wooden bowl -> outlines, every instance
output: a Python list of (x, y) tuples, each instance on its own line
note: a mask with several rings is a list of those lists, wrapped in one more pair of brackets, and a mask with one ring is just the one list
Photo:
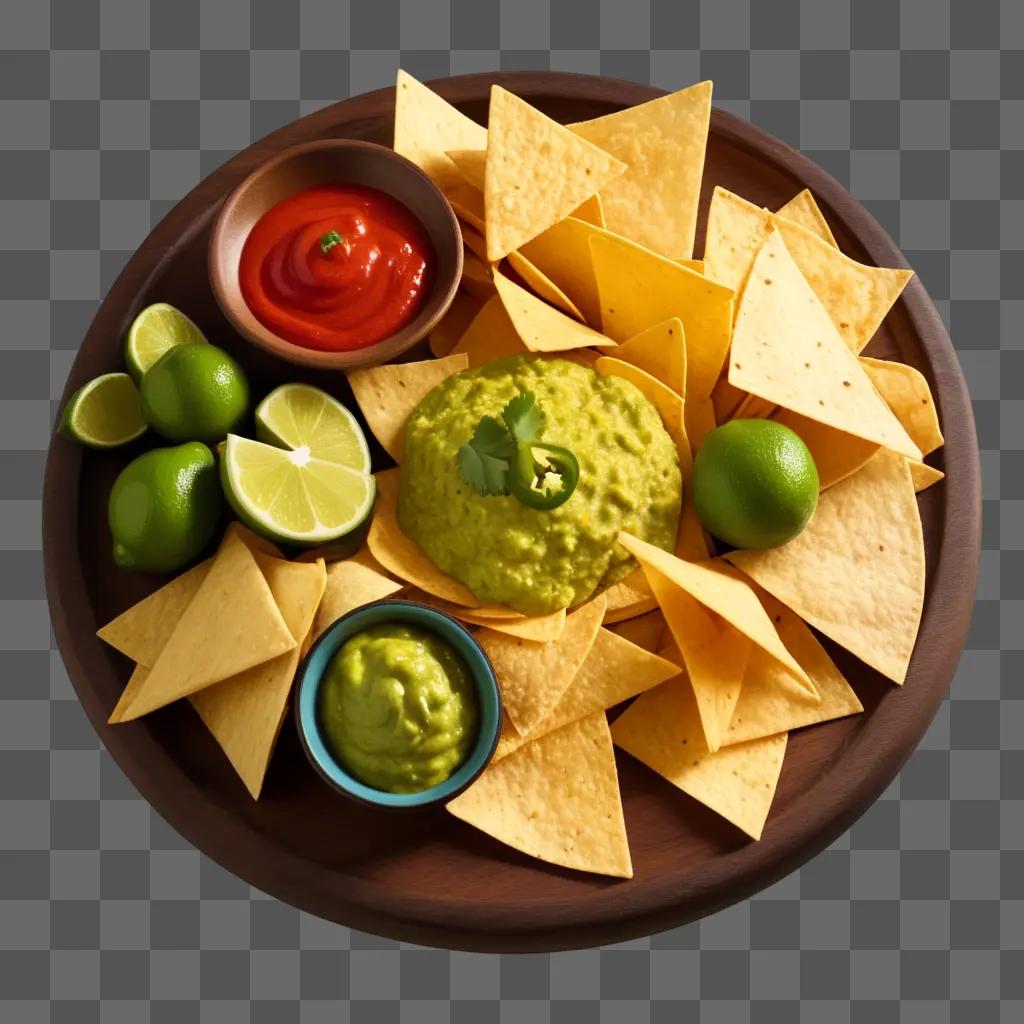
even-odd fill
[[(287, 148), (259, 165), (228, 195), (217, 216), (210, 239), (208, 266), (213, 293), (224, 315), (241, 335), (265, 350), (292, 363), (322, 369), (345, 370), (394, 360), (426, 336), (449, 308), (461, 278), (463, 262), (462, 236), (458, 221), (445, 196), (418, 167), (386, 146), (349, 139), (319, 139)], [(255, 224), (273, 205), (303, 189), (318, 185), (342, 183), (376, 188), (400, 202), (414, 214), (424, 228), (434, 249), (434, 280), (426, 301), (417, 316), (399, 331), (370, 346), (346, 351), (324, 351), (303, 347), (278, 336), (255, 317), (242, 294), (238, 272), (243, 245)]]

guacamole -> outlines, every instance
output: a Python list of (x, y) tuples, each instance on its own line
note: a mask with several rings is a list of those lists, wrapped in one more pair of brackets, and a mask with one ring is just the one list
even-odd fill
[[(412, 413), (407, 423), (398, 508), (399, 525), (441, 569), (466, 584), (481, 602), (500, 602), (528, 615), (544, 614), (585, 601), (599, 588), (621, 580), (636, 564), (615, 538), (624, 530), (665, 549), (674, 548), (681, 501), (681, 478), (677, 451), (653, 405), (632, 384), (562, 359), (514, 356), (454, 375), (433, 389)], [(579, 463), (579, 483), (569, 500), (553, 510), (531, 509), (511, 496), (479, 496), (461, 479), (455, 456), (483, 416), (498, 416), (504, 405), (520, 391), (531, 391), (547, 416), (544, 437), (572, 449)]]
[(442, 783), (459, 767), (469, 753), (477, 735), (478, 706), (474, 684), (466, 667), (448, 643), (429, 631), (398, 623), (373, 627), (346, 640), (327, 668), (321, 687), (321, 726), (326, 742), (341, 764), (368, 786), (394, 793), (416, 793)]

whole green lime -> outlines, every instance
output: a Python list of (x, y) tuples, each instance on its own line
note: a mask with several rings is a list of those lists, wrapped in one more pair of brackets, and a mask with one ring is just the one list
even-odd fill
[(143, 413), (150, 426), (170, 441), (198, 440), (212, 445), (222, 440), (239, 426), (247, 414), (249, 405), (249, 387), (242, 368), (228, 353), (210, 344), (185, 344), (171, 347), (144, 375), (140, 389)]
[(707, 436), (695, 459), (692, 480), (692, 490), (695, 509), (704, 527), (716, 538), (736, 548), (759, 549), (777, 547), (795, 538), (806, 526), (816, 507), (819, 488), (818, 473), (812, 456), (801, 438), (789, 427), (770, 420), (756, 419), (738, 419), (722, 425)]
[(145, 572), (167, 572), (179, 569), (199, 555), (211, 540), (219, 522), (222, 504), (222, 495), (214, 456), (207, 446), (198, 442), (188, 442), (179, 446), (155, 449), (136, 458), (121, 471), (111, 490), (108, 506), (108, 521), (113, 541), (113, 557), (118, 567)]

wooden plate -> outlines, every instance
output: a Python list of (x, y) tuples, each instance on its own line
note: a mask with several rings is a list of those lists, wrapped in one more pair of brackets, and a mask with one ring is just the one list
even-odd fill
[[(109, 727), (104, 723), (130, 673), (128, 661), (95, 638), (93, 631), (161, 582), (114, 569), (105, 519), (108, 489), (117, 471), (136, 450), (97, 454), (56, 438), (50, 446), (44, 491), (44, 540), (47, 589), (56, 637), (78, 696), (106, 746), (137, 788), (172, 825), (204, 852), (264, 891), (322, 917), (401, 940), (478, 950), (551, 950), (617, 941), (684, 923), (746, 897), (797, 867), (841, 833), (886, 787), (921, 737), (947, 690), (967, 632), (978, 567), (981, 519), (978, 451), (967, 390), (948, 336), (920, 282), (912, 282), (868, 351), (914, 364), (926, 374), (936, 395), (947, 444), (936, 461), (947, 479), (921, 496), (928, 562), (928, 591), (916, 653), (905, 686), (897, 688), (831, 644), (830, 650), (866, 705), (866, 714), (796, 732), (790, 742), (777, 796), (762, 841), (754, 842), (620, 751), (617, 756), (636, 877), (625, 883), (556, 869), (526, 858), (438, 811), (392, 817), (335, 797), (307, 765), (290, 724), (284, 731), (260, 802), (253, 803), (199, 720), (185, 701), (129, 725)], [(72, 368), (67, 392), (98, 373), (122, 368), (122, 339), (136, 311), (158, 299), (178, 305), (201, 325), (211, 341), (239, 355), (258, 396), (282, 380), (312, 380), (346, 397), (340, 375), (324, 377), (272, 360), (233, 335), (214, 303), (206, 273), (206, 247), (212, 219), (225, 194), (263, 159), (284, 146), (328, 135), (390, 142), (394, 91), (387, 89), (339, 103), (289, 125), (236, 156), (193, 190), (143, 243), (103, 302)], [(714, 111), (703, 190), (720, 184), (773, 209), (804, 187), (813, 188), (845, 253), (877, 265), (905, 265), (899, 250), (869, 214), (834, 179), (790, 148), (728, 113)], [(649, 100), (659, 91), (635, 84), (556, 72), (465, 76), (434, 83), (439, 92), (477, 120), (485, 120), (488, 88), (495, 80), (562, 122), (581, 120)]]

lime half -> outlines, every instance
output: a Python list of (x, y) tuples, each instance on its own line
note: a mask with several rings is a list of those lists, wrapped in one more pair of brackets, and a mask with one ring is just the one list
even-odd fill
[(171, 348), (182, 344), (205, 343), (207, 340), (201, 331), (186, 315), (167, 303), (156, 303), (145, 308), (136, 317), (128, 331), (125, 349), (125, 358), (130, 374), (138, 382), (152, 365)]
[(114, 448), (136, 439), (146, 431), (147, 425), (142, 413), (139, 391), (127, 373), (117, 372), (97, 377), (85, 384), (74, 393), (63, 410), (59, 430), (62, 435), (92, 447), (102, 449)]
[(279, 386), (260, 403), (255, 414), (257, 438), (269, 444), (294, 449), (306, 447), (317, 459), (335, 463), (363, 473), (370, 472), (370, 454), (365, 437), (352, 413), (336, 399), (319, 389), (308, 385), (292, 383)]
[(305, 545), (325, 543), (350, 533), (364, 523), (372, 510), (375, 494), (375, 484), (372, 475), (313, 455), (305, 444), (290, 451), (230, 433), (221, 453), (220, 472), (225, 494), (233, 509), (247, 525), (276, 542)]

